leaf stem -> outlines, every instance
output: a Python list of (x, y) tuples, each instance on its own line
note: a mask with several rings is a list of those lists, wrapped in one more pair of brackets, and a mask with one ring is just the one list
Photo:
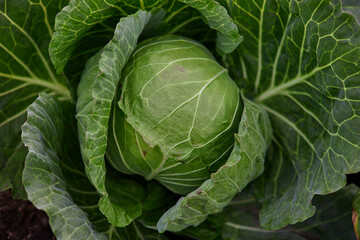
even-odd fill
[(255, 93), (259, 92), (258, 91), (258, 87), (259, 87), (262, 70), (262, 34), (263, 28), (262, 30), (263, 24), (263, 17), (265, 9), (266, 0), (263, 1), (262, 9), (260, 10), (261, 12), (259, 24), (259, 33), (258, 52), (258, 66), (256, 79), (255, 84)]
[(302, 82), (313, 75), (322, 68), (317, 68), (314, 68), (310, 73), (300, 76), (295, 77), (295, 78), (283, 84), (276, 86), (278, 87), (269, 88), (265, 91), (255, 98), (255, 102), (260, 103), (261, 103), (270, 98), (274, 96), (279, 94), (286, 89), (298, 84)]
[(69, 90), (64, 86), (56, 82), (56, 83), (49, 82), (39, 78), (34, 78), (22, 76), (13, 75), (4, 73), (0, 73), (0, 77), (3, 77), (11, 79), (20, 81), (34, 85), (36, 85), (44, 87), (48, 89), (50, 89), (59, 94), (66, 97), (71, 98), (71, 96)]

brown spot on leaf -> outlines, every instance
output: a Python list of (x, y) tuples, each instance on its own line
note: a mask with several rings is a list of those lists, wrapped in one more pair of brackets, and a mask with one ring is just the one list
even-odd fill
[(186, 69), (182, 66), (177, 66), (176, 70), (180, 72), (184, 72), (185, 70)]
[(144, 150), (142, 150), (142, 153), (145, 158), (148, 152)]

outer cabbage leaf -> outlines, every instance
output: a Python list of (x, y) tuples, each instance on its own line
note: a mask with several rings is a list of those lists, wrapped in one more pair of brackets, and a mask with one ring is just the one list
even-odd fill
[(56, 15), (55, 26), (55, 31), (49, 46), (50, 57), (58, 73), (62, 72), (73, 51), (76, 47), (78, 41), (82, 39), (90, 29), (98, 23), (105, 21), (111, 17), (116, 17), (121, 13), (117, 11), (115, 4), (120, 0), (113, 0), (109, 1), (101, 0), (96, 2), (89, 0), (71, 0), (68, 6), (64, 7), (60, 13)]
[(49, 49), (51, 59), (56, 68), (58, 73), (62, 72), (72, 53), (79, 44), (80, 40), (89, 35), (89, 31), (99, 24), (102, 24), (111, 18), (130, 15), (141, 9), (144, 10), (149, 10), (163, 6), (168, 0), (159, 0), (139, 1), (133, 0), (129, 1), (117, 0), (99, 0), (95, 2), (91, 0), (70, 0), (69, 5), (63, 8), (61, 12), (56, 16), (55, 27), (55, 32), (51, 41)]
[(95, 26), (90, 30), (89, 30), (81, 41), (81, 44), (76, 47), (71, 56), (67, 64), (64, 69), (64, 74), (68, 80), (70, 90), (72, 95), (76, 100), (76, 93), (77, 87), (81, 79), (82, 70), (85, 68), (86, 61), (93, 56), (99, 51), (111, 40), (114, 35), (116, 24), (120, 21), (116, 16), (115, 18), (111, 18), (107, 21)]
[(219, 52), (221, 54), (231, 53), (241, 42), (243, 39), (243, 37), (239, 35), (237, 28), (233, 21), (229, 16), (225, 8), (221, 6), (218, 2), (211, 0), (179, 0), (198, 10), (204, 17), (211, 28), (217, 30), (218, 32), (216, 41), (216, 45)]
[[(201, 36), (201, 39), (197, 39), (197, 41), (214, 44), (216, 31), (210, 29), (202, 19), (200, 13), (195, 9), (188, 7), (184, 3), (176, 2), (181, 4), (181, 10), (168, 15), (164, 18), (166, 14), (164, 10), (153, 12), (149, 21), (141, 35), (145, 38), (168, 34), (178, 34), (182, 36), (193, 37)], [(87, 60), (94, 55), (106, 45), (110, 41), (114, 34), (115, 29), (118, 22), (118, 17), (113, 17), (96, 25), (87, 32), (81, 40), (81, 44), (77, 45), (64, 69), (65, 76), (68, 79), (72, 96), (76, 95), (77, 86), (81, 78), (81, 71), (78, 69), (84, 69)], [(175, 11), (174, 6), (171, 11)]]
[(173, 193), (168, 190), (157, 181), (151, 181), (147, 183), (146, 189), (147, 193), (145, 200), (143, 202), (143, 214), (137, 220), (141, 223), (148, 228), (157, 230), (156, 225), (162, 214), (175, 204), (179, 197), (178, 195)]
[(172, 0), (161, 6), (165, 10), (167, 14), (163, 10), (163, 19), (158, 22), (158, 26), (153, 28), (151, 32), (146, 32), (146, 36), (153, 37), (166, 34), (170, 35), (174, 34), (191, 38), (193, 38), (202, 43), (211, 43), (211, 46), (216, 40), (216, 46), (219, 53), (223, 54), (231, 52), (240, 44), (243, 38), (239, 34), (235, 24), (229, 16), (225, 8), (221, 6), (215, 1), (194, 1), (182, 0), (180, 1)]
[(159, 232), (167, 230), (172, 231), (180, 231), (185, 228), (192, 225), (196, 226), (203, 222), (208, 215), (220, 212), (224, 207), (228, 205), (232, 198), (246, 186), (250, 182), (260, 175), (261, 175), (264, 169), (264, 163), (266, 151), (271, 141), (272, 131), (269, 119), (266, 112), (258, 105), (243, 97), (244, 107), (238, 132), (235, 136), (235, 145), (226, 163), (196, 190), (192, 192), (185, 197), (180, 198), (176, 205), (171, 208), (162, 216), (157, 225)]
[[(65, 179), (64, 174), (73, 175), (75, 178), (71, 181), (76, 184), (80, 183), (81, 178), (86, 180), (84, 173), (78, 168), (79, 162), (74, 162), (73, 158), (80, 155), (73, 152), (73, 146), (77, 146), (75, 135), (76, 133), (73, 116), (74, 110), (72, 106), (59, 102), (49, 95), (42, 93), (38, 99), (28, 108), (28, 119), (22, 128), (22, 138), (25, 145), (29, 150), (26, 160), (25, 167), (23, 175), (24, 183), (29, 199), (38, 208), (46, 211), (49, 217), (49, 222), (55, 235), (60, 239), (67, 239), (84, 237), (91, 239), (106, 239), (105, 236), (92, 229), (91, 224), (85, 213), (76, 204), (67, 190), (86, 194), (90, 197), (98, 197), (97, 193), (92, 190), (91, 185), (89, 190), (89, 184), (85, 185), (79, 190), (74, 186), (68, 185)], [(74, 181), (76, 178), (79, 182)]]
[[(47, 94), (42, 94), (29, 108), (27, 121), (22, 127), (24, 143), (29, 149), (23, 176), (26, 190), (30, 199), (36, 207), (45, 211), (49, 217), (50, 226), (58, 239), (104, 239), (115, 240), (126, 239), (130, 240), (137, 239), (166, 239), (156, 232), (145, 228), (139, 223), (135, 222), (124, 228), (118, 228), (108, 223), (105, 216), (101, 214), (98, 204), (100, 196), (84, 174), (84, 166), (80, 155), (79, 146), (77, 141), (76, 124), (74, 116), (75, 112), (75, 106), (67, 102), (61, 102)], [(113, 188), (110, 196), (129, 205), (137, 206), (143, 199), (144, 191), (141, 185), (134, 181), (110, 175), (107, 182), (111, 183)]]
[(53, 19), (63, 4), (63, 1), (57, 0), (46, 0), (35, 3), (24, 0), (3, 0), (0, 4), (0, 137), (0, 192), (13, 187), (12, 196), (18, 198), (27, 198), (21, 182), (21, 176), (24, 162), (27, 152), (21, 141), (21, 126), (25, 121), (27, 108), (36, 98), (40, 92), (45, 92), (57, 95), (62, 98), (70, 98), (70, 94), (66, 87), (66, 83), (63, 77), (55, 75), (48, 54), (47, 44), (50, 40), (52, 33)]
[(103, 195), (100, 201), (100, 209), (108, 218), (111, 223), (117, 226), (126, 226), (135, 218), (141, 214), (141, 210), (136, 212), (129, 212), (120, 205), (114, 203), (109, 199), (109, 195), (105, 185), (105, 175), (106, 171), (104, 158), (107, 142), (107, 137), (108, 123), (111, 106), (122, 68), (131, 54), (137, 43), (137, 39), (149, 18), (150, 14), (140, 10), (138, 13), (121, 19), (116, 28), (114, 38), (105, 46), (104, 50), (90, 59), (84, 71), (83, 77), (78, 88), (77, 115), (80, 145), (83, 159), (85, 163), (87, 175), (99, 193)]
[(359, 23), (360, 23), (360, 2), (356, 0), (341, 0), (342, 2), (342, 9), (345, 11), (354, 15)]
[[(174, 16), (180, 12), (185, 7), (177, 5), (175, 0), (171, 1), (163, 0), (135, 1), (109, 0), (108, 1), (102, 0), (95, 2), (91, 0), (71, 0), (69, 4), (56, 17), (55, 32), (51, 41), (49, 50), (51, 59), (56, 68), (58, 73), (62, 72), (67, 62), (70, 58), (72, 53), (77, 46), (79, 42), (87, 33), (87, 32), (97, 24), (101, 23), (112, 17), (119, 16), (126, 16), (134, 13), (138, 10), (150, 10), (162, 7), (166, 8)], [(218, 31), (217, 46), (221, 53), (228, 53), (234, 50), (243, 39), (238, 33), (235, 25), (224, 8), (214, 1), (207, 0), (199, 1), (193, 1), (183, 0), (181, 1), (196, 9), (204, 16), (211, 28)]]
[[(159, 11), (153, 13), (152, 18), (144, 31), (144, 37), (149, 38), (158, 36), (163, 35), (176, 35), (191, 38), (196, 40), (204, 45), (209, 45), (214, 46), (216, 41), (216, 31), (210, 28), (204, 20), (200, 12), (190, 6), (180, 2), (175, 2), (180, 4), (181, 8), (174, 10), (175, 6), (173, 8), (166, 6), (163, 7), (169, 12), (167, 12), (162, 9)], [(166, 7), (171, 8), (167, 10)]]
[(233, 199), (229, 206), (224, 209), (221, 213), (209, 216), (205, 223), (196, 228), (192, 228), (186, 229), (184, 233), (188, 236), (192, 233), (199, 235), (199, 229), (203, 230), (198, 239), (208, 239), (207, 234), (217, 232), (221, 232), (222, 239), (269, 240), (286, 240), (327, 239), (350, 240), (355, 239), (355, 235), (353, 231), (351, 220), (351, 202), (354, 195), (359, 189), (354, 185), (350, 185), (332, 194), (324, 196), (315, 196), (313, 202), (317, 209), (315, 215), (306, 221), (282, 229), (277, 231), (270, 231), (262, 229), (259, 225), (259, 221), (258, 216), (261, 206), (256, 199), (246, 192), (246, 190)]
[[(353, 16), (343, 11), (339, 0), (325, 1), (321, 0), (289, 1), (261, 0), (263, 1), (229, 1), (230, 12), (245, 38), (244, 43), (238, 49), (239, 58), (242, 69), (242, 77), (248, 79), (255, 96), (255, 101), (263, 106), (269, 114), (274, 131), (274, 154), (269, 155), (269, 163), (265, 174), (275, 181), (264, 180), (260, 190), (264, 192), (263, 198), (264, 207), (260, 214), (261, 225), (268, 229), (278, 229), (288, 224), (303, 221), (314, 214), (316, 208), (310, 204), (314, 194), (328, 194), (345, 186), (345, 174), (360, 171), (360, 88), (359, 80), (360, 72), (359, 60), (360, 50), (360, 27)], [(270, 173), (276, 173), (272, 177)]]

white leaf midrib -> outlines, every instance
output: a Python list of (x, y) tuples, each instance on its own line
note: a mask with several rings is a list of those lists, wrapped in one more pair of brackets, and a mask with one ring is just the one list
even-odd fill
[(261, 78), (262, 72), (262, 62), (263, 64), (262, 55), (262, 44), (263, 38), (262, 40), (263, 26), (263, 18), (265, 10), (266, 2), (266, 0), (263, 0), (262, 10), (261, 8), (260, 10), (260, 14), (259, 31), (259, 35), (258, 40), (259, 38), (258, 45), (258, 65), (255, 83), (255, 93), (257, 93)]
[(2, 77), (6, 78), (23, 82), (31, 85), (35, 85), (43, 87), (51, 90), (60, 94), (61, 95), (68, 97), (70, 97), (70, 93), (68, 89), (64, 86), (57, 82), (56, 83), (50, 82), (40, 78), (34, 77), (29, 77), (16, 75), (8, 74), (0, 72), (0, 77)]

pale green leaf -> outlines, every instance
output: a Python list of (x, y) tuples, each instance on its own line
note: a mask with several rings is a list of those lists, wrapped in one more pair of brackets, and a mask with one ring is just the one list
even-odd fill
[[(130, 166), (130, 172), (143, 175), (148, 179), (154, 178), (176, 193), (184, 195), (194, 190), (226, 161), (234, 142), (234, 135), (241, 117), (242, 105), (238, 88), (228, 75), (226, 70), (215, 61), (211, 53), (199, 43), (187, 38), (176, 36), (161, 36), (143, 41), (137, 48), (125, 69), (122, 77), (124, 81), (121, 98), (119, 105), (126, 115), (126, 120), (139, 134), (150, 147), (158, 147), (162, 153), (156, 160), (145, 159), (143, 166), (147, 164), (151, 165), (151, 173), (137, 171), (133, 160), (124, 158), (124, 164)], [(212, 98), (222, 99), (216, 102), (208, 102)]]
[(172, 231), (179, 231), (187, 227), (192, 225), (196, 226), (203, 222), (209, 214), (213, 214), (222, 211), (224, 207), (228, 205), (232, 198), (246, 186), (250, 182), (260, 175), (264, 169), (264, 161), (267, 148), (270, 143), (272, 134), (271, 126), (266, 112), (258, 105), (243, 97), (244, 107), (238, 132), (235, 136), (235, 145), (227, 162), (216, 172), (212, 174), (210, 179), (206, 180), (198, 189), (192, 192), (185, 197), (180, 198), (176, 205), (170, 209), (162, 216), (157, 225), (159, 232), (167, 230)]
[[(85, 163), (87, 175), (99, 193), (104, 196), (101, 202), (101, 211), (108, 217), (110, 222), (117, 226), (125, 226), (141, 213), (133, 214), (129, 214), (120, 206), (116, 204), (112, 204), (108, 196), (105, 184), (105, 175), (106, 171), (105, 166), (104, 155), (106, 150), (107, 140), (108, 123), (111, 106), (120, 77), (121, 70), (136, 46), (137, 40), (149, 18), (150, 14), (142, 10), (137, 13), (121, 19), (116, 28), (114, 37), (104, 48), (104, 50), (89, 60), (85, 70), (80, 84), (78, 88), (77, 115), (80, 143), (83, 159)], [(119, 218), (116, 213), (120, 213), (124, 216)]]
[(108, 138), (106, 155), (109, 162), (117, 170), (126, 174), (135, 174), (143, 176), (148, 180), (152, 178), (162, 159), (163, 159), (163, 155), (158, 147), (152, 148), (146, 143), (140, 135), (126, 120), (125, 113), (118, 107), (117, 103), (120, 97), (120, 88), (119, 88), (113, 103), (110, 117)]

